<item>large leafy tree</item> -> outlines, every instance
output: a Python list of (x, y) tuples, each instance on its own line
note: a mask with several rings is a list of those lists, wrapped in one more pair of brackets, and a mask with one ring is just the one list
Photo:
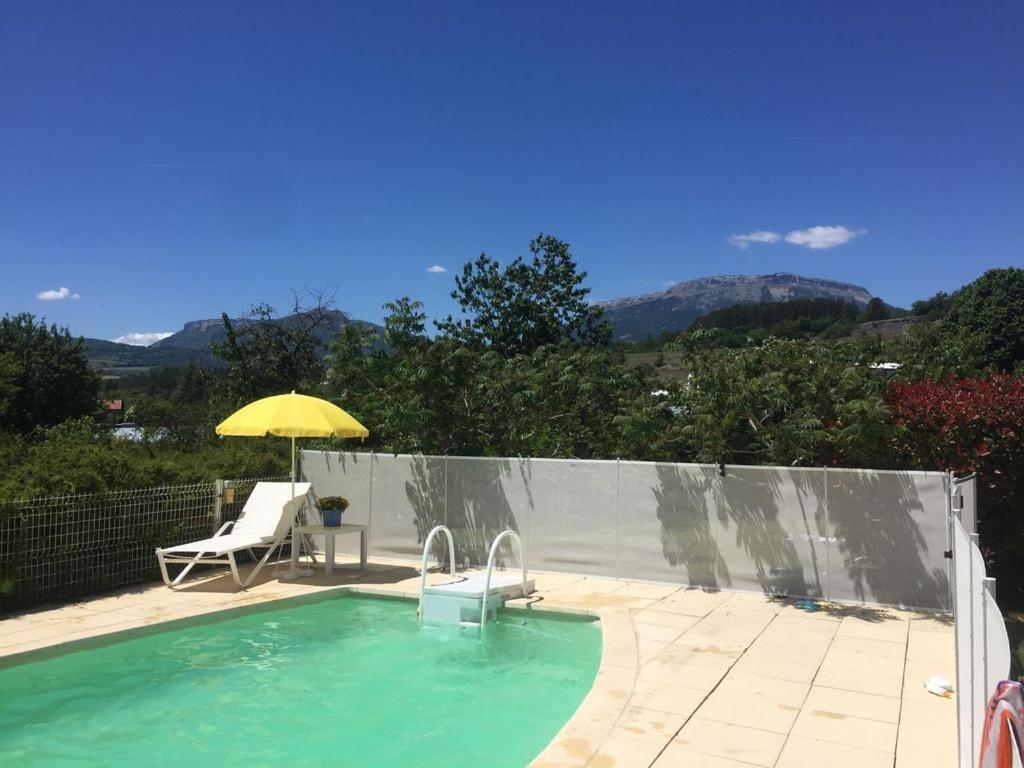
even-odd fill
[(1024, 360), (1024, 288), (1024, 270), (1015, 268), (989, 270), (956, 293), (943, 323), (951, 336), (967, 337), (983, 351), (983, 357), (1000, 370), (1008, 371)]
[(99, 376), (89, 368), (82, 339), (73, 339), (67, 329), (47, 324), (27, 312), (12, 316), (6, 315), (0, 320), (0, 429), (26, 434), (38, 428), (43, 428), (96, 412), (99, 383)]
[(701, 461), (752, 464), (885, 466), (887, 447), (895, 429), (881, 394), (882, 377), (869, 367), (870, 357), (860, 347), (813, 341), (771, 339), (746, 350), (696, 348), (686, 361), (691, 373), (681, 401), (684, 425), (681, 430), (681, 455)]
[(602, 310), (586, 301), (590, 289), (582, 286), (587, 274), (578, 270), (568, 244), (553, 236), (540, 234), (531, 241), (529, 247), (532, 258), (528, 261), (519, 256), (505, 267), (485, 254), (465, 265), (451, 296), (460, 306), (463, 316), (460, 320), (450, 316), (438, 326), (444, 335), (468, 345), (489, 348), (501, 354), (529, 354), (541, 346), (569, 340), (588, 346), (605, 346), (611, 340), (611, 328), (602, 318)]
[(317, 331), (329, 325), (332, 319), (329, 309), (319, 304), (312, 309), (304, 309), (297, 300), (293, 313), (286, 318), (280, 318), (273, 307), (265, 304), (254, 307), (245, 323), (237, 326), (225, 313), (221, 317), (227, 334), (224, 341), (212, 344), (214, 355), (226, 363), (226, 371), (222, 381), (222, 395), (227, 401), (225, 405), (233, 407), (258, 398), (295, 390), (315, 390), (321, 383), (325, 369), (322, 354), (326, 345)]

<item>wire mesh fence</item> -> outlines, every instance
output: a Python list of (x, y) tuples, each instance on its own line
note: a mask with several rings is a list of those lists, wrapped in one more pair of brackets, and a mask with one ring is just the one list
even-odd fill
[(264, 480), (283, 480), (288, 478), (245, 478), (235, 480), (121, 490), (89, 494), (45, 497), (0, 503), (0, 608), (4, 611), (67, 600), (112, 589), (135, 585), (160, 578), (154, 548), (210, 536), (221, 522), (236, 519), (257, 481)]

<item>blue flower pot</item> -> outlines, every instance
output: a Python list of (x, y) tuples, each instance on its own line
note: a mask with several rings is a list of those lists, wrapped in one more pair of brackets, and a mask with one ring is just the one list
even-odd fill
[(321, 509), (323, 524), (328, 527), (335, 527), (340, 525), (343, 512), (342, 510), (333, 509)]

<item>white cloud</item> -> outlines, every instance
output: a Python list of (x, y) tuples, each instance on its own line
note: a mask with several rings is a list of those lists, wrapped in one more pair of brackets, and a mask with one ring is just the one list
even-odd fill
[(752, 244), (765, 244), (776, 243), (782, 238), (777, 232), (761, 230), (743, 234), (732, 234), (727, 239), (730, 244), (742, 250), (746, 249)]
[(427, 268), (427, 272), (438, 274), (446, 273), (448, 270), (442, 266), (436, 264)]
[(796, 245), (805, 246), (813, 250), (819, 250), (828, 249), (843, 245), (860, 235), (866, 234), (866, 229), (852, 230), (844, 226), (815, 226), (806, 229), (790, 231), (785, 238), (785, 242)]
[(119, 343), (137, 346), (149, 346), (156, 342), (171, 336), (173, 332), (131, 332), (110, 340)]
[(45, 290), (37, 294), (37, 299), (44, 301), (58, 301), (68, 299), (80, 299), (79, 293), (73, 293), (66, 287), (61, 287), (56, 290)]

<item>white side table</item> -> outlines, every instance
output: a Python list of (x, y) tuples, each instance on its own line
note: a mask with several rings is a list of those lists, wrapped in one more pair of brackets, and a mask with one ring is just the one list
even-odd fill
[(335, 541), (338, 534), (359, 532), (360, 536), (360, 570), (365, 570), (367, 563), (367, 525), (344, 523), (337, 526), (311, 525), (298, 526), (296, 530), (302, 534), (325, 536), (325, 575), (332, 575), (335, 562)]

